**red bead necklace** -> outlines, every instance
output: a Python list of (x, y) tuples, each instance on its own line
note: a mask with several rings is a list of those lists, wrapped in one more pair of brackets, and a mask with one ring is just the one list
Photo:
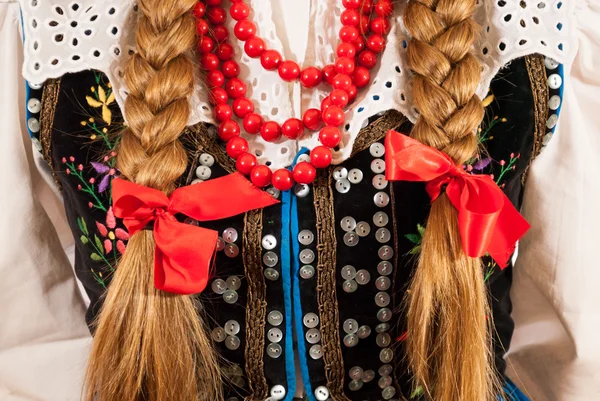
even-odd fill
[[(384, 50), (386, 43), (385, 38), (390, 29), (389, 19), (393, 11), (391, 0), (348, 0), (341, 0), (345, 9), (340, 16), (342, 27), (339, 32), (340, 43), (337, 48), (335, 62), (320, 69), (312, 66), (301, 70), (296, 62), (284, 59), (278, 51), (267, 48), (264, 40), (256, 35), (256, 25), (248, 19), (251, 8), (241, 0), (231, 0), (230, 15), (237, 22), (233, 30), (235, 37), (244, 43), (244, 51), (250, 58), (259, 58), (262, 67), (269, 71), (277, 71), (282, 80), (289, 82), (299, 80), (304, 87), (311, 88), (323, 83), (332, 87), (330, 94), (322, 102), (320, 107), (306, 110), (301, 119), (289, 118), (281, 125), (274, 121), (265, 121), (261, 115), (256, 113), (252, 101), (246, 98), (247, 84), (239, 79), (240, 67), (233, 59), (234, 49), (228, 42), (229, 32), (225, 25), (227, 13), (221, 5), (222, 0), (206, 0), (198, 2), (194, 10), (199, 37), (198, 46), (201, 66), (206, 73), (206, 81), (209, 87), (214, 108), (214, 116), (219, 125), (217, 131), (220, 138), (227, 143), (226, 148), (228, 155), (235, 159), (237, 170), (250, 178), (257, 187), (264, 187), (270, 184), (280, 190), (289, 190), (295, 183), (310, 184), (316, 178), (316, 168), (324, 168), (330, 165), (332, 158), (331, 149), (340, 144), (341, 134), (339, 127), (344, 124), (345, 116), (343, 108), (356, 99), (358, 89), (370, 83), (370, 71), (377, 64), (377, 55)], [(240, 125), (234, 117), (241, 120), (243, 128), (248, 134), (257, 135), (270, 142), (276, 141), (283, 135), (291, 139), (299, 138), (306, 129), (319, 132), (320, 145), (310, 151), (310, 162), (300, 162), (290, 171), (284, 168), (272, 172), (267, 165), (258, 165), (256, 157), (249, 152), (248, 142), (240, 136)]]

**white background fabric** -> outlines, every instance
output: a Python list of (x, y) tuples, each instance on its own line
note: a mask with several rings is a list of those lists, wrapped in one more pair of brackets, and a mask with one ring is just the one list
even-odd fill
[[(600, 198), (600, 181), (597, 177), (600, 151), (600, 133), (598, 115), (600, 80), (594, 66), (600, 65), (600, 32), (594, 24), (600, 21), (600, 11), (597, 0), (592, 4), (579, 0), (576, 5), (578, 51), (574, 64), (567, 66), (565, 103), (555, 137), (530, 170), (523, 211), (533, 228), (522, 242), (515, 272), (514, 295), (516, 330), (509, 361), (512, 377), (537, 401), (587, 401), (600, 399), (600, 347), (596, 341), (600, 320), (597, 310), (600, 300), (598, 263), (592, 254), (598, 246), (600, 217), (596, 199)], [(0, 217), (0, 401), (69, 401), (79, 399), (82, 377), (90, 340), (84, 321), (84, 302), (78, 293), (67, 256), (72, 254), (72, 238), (65, 221), (61, 203), (52, 187), (52, 182), (37, 153), (32, 151), (24, 126), (24, 83), (19, 76), (22, 55), (18, 4), (0, 1), (0, 172)], [(299, 22), (303, 16), (308, 20), (308, 9), (299, 2), (273, 0), (275, 16), (283, 20), (276, 32), (292, 54), (304, 54), (306, 42), (284, 30), (294, 25), (309, 26)], [(546, 2), (554, 8), (559, 0)], [(570, 8), (576, 0), (565, 0)]]

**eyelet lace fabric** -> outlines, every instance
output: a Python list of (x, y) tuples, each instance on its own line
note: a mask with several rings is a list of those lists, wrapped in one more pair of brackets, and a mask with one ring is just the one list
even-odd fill
[[(127, 94), (123, 71), (128, 58), (134, 51), (134, 36), (137, 8), (134, 2), (119, 0), (19, 0), (22, 9), (25, 43), (24, 76), (29, 82), (37, 83), (69, 73), (89, 69), (101, 70), (111, 80), (117, 102), (122, 107)], [(482, 35), (473, 50), (482, 63), (482, 78), (477, 95), (485, 97), (489, 83), (499, 69), (513, 59), (534, 53), (541, 53), (561, 63), (568, 63), (575, 54), (576, 41), (573, 36), (573, 1), (559, 0), (479, 0), (475, 17), (482, 28)], [(413, 105), (410, 92), (411, 76), (406, 60), (406, 44), (409, 39), (400, 17), (406, 1), (399, 1), (396, 6), (386, 49), (381, 56), (380, 63), (372, 71), (372, 83), (360, 91), (356, 101), (346, 110), (346, 121), (340, 146), (334, 152), (333, 162), (337, 164), (348, 158), (359, 130), (364, 127), (369, 117), (390, 109), (398, 110), (413, 122), (419, 114)], [(263, 70), (258, 59), (251, 59), (243, 53), (243, 43), (233, 38), (232, 44), (236, 50), (236, 60), (241, 60), (242, 67), (240, 77), (248, 83), (248, 96), (257, 107), (257, 112), (280, 123), (293, 116), (300, 117), (307, 108), (318, 107), (328, 91), (324, 85), (311, 89), (302, 88), (299, 83), (287, 83), (281, 80), (276, 72)], [(302, 65), (324, 66), (333, 62), (340, 24), (341, 1), (331, 0), (310, 0), (310, 28), (304, 60), (296, 60)], [(273, 169), (289, 166), (301, 147), (313, 148), (319, 143), (317, 134), (305, 136), (297, 141), (283, 138), (274, 143), (265, 142), (260, 136), (246, 136), (260, 163), (267, 163)], [(258, 35), (265, 39), (269, 48), (277, 50), (287, 57), (273, 22), (271, 4), (269, 0), (251, 0), (252, 18), (258, 29)], [(189, 124), (213, 121), (206, 89), (198, 78), (194, 95), (191, 100), (193, 112)], [(228, 27), (232, 29), (235, 21), (229, 18)]]

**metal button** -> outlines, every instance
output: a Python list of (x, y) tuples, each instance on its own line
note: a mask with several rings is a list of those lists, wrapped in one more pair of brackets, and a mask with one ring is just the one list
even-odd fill
[(267, 338), (273, 343), (278, 343), (282, 340), (283, 336), (283, 335), (282, 331), (278, 328), (275, 327), (270, 329), (267, 334)]
[(388, 261), (382, 261), (378, 263), (377, 269), (378, 273), (385, 276), (390, 275), (393, 269), (393, 268), (392, 264)]
[(389, 221), (389, 217), (388, 216), (385, 212), (381, 211), (378, 212), (373, 215), (373, 222), (375, 226), (379, 227), (383, 227), (387, 225)]
[(303, 245), (310, 245), (314, 240), (314, 233), (309, 230), (302, 230), (298, 235), (298, 241)]
[(212, 167), (214, 165), (215, 159), (213, 156), (207, 153), (202, 153), (199, 157), (199, 162), (200, 164), (208, 167)]
[(391, 342), (391, 336), (387, 333), (379, 333), (376, 338), (376, 344), (380, 347), (384, 348), (390, 346)]
[(380, 355), (380, 361), (384, 363), (390, 363), (393, 359), (393, 350), (389, 348), (385, 348), (381, 350)]
[(225, 255), (226, 255), (231, 258), (237, 257), (239, 254), (239, 249), (237, 245), (235, 244), (226, 244), (224, 250)]
[(351, 247), (355, 246), (358, 244), (359, 240), (359, 236), (354, 232), (346, 232), (344, 235), (343, 240), (345, 245)]
[(390, 241), (391, 239), (391, 231), (386, 228), (379, 228), (376, 232), (375, 236), (378, 242), (382, 243), (386, 243)]
[(385, 260), (389, 260), (393, 257), (394, 253), (393, 249), (392, 247), (388, 245), (383, 245), (378, 251), (378, 255), (380, 259)]
[(224, 329), (227, 334), (232, 336), (238, 334), (240, 330), (240, 325), (237, 321), (233, 320), (230, 320), (225, 323), (224, 328)]
[(383, 174), (378, 174), (373, 177), (372, 182), (373, 187), (378, 190), (382, 190), (386, 188), (388, 184), (388, 182)]
[(382, 159), (374, 159), (371, 163), (370, 167), (372, 171), (376, 174), (380, 174), (384, 172), (385, 170), (385, 161)]
[(355, 278), (356, 276), (356, 269), (351, 265), (345, 265), (341, 270), (341, 275), (343, 279), (347, 280), (351, 280)]
[(324, 401), (328, 400), (330, 393), (328, 389), (324, 386), (320, 386), (316, 388), (314, 392), (316, 400), (319, 401)]
[(378, 158), (384, 155), (385, 153), (385, 147), (382, 143), (376, 142), (372, 144), (371, 143), (369, 150), (371, 155)]
[(378, 381), (378, 386), (382, 389), (383, 389), (391, 385), (392, 384), (392, 380), (391, 376), (389, 376), (385, 375), (387, 376), (382, 376)]
[(336, 180), (335, 186), (336, 190), (340, 193), (344, 194), (350, 191), (351, 187), (351, 182), (347, 179)]
[(311, 344), (315, 344), (320, 342), (321, 338), (321, 333), (318, 329), (314, 328), (312, 328), (307, 331), (305, 335), (306, 341)]
[(270, 312), (269, 313), (267, 319), (269, 323), (270, 324), (274, 326), (278, 326), (282, 324), (283, 320), (283, 315), (280, 311), (274, 310)]
[(362, 378), (364, 371), (361, 367), (357, 366), (353, 366), (349, 371), (349, 377), (354, 380), (358, 380), (362, 379)]
[(364, 372), (362, 376), (362, 380), (366, 383), (370, 382), (371, 381), (375, 378), (375, 372), (372, 370), (368, 370)]
[(303, 320), (303, 324), (308, 328), (314, 328), (318, 326), (319, 322), (319, 318), (317, 314), (311, 312), (304, 315)]
[(211, 169), (208, 167), (203, 165), (199, 165), (196, 169), (195, 173), (198, 178), (204, 180), (208, 180), (211, 176)]
[(274, 235), (268, 234), (270, 235), (265, 235), (262, 239), (262, 247), (267, 250), (273, 250), (277, 245), (277, 240)]
[(223, 298), (225, 302), (229, 304), (233, 304), (236, 303), (239, 297), (238, 293), (234, 290), (228, 290), (223, 294)]
[(377, 317), (380, 322), (387, 322), (391, 319), (392, 315), (392, 313), (390, 309), (388, 308), (383, 308), (379, 310), (377, 314)]
[(30, 131), (34, 133), (35, 133), (39, 132), (40, 128), (39, 120), (33, 117), (27, 120), (27, 124)]
[(396, 389), (392, 386), (389, 386), (382, 390), (382, 398), (383, 396), (384, 400), (389, 400), (393, 398), (396, 393)]
[(339, 180), (346, 179), (348, 176), (348, 171), (345, 167), (339, 166), (333, 170), (333, 177), (335, 180)]
[(376, 279), (376, 280), (375, 284), (377, 289), (381, 291), (385, 291), (389, 289), (391, 286), (391, 281), (389, 277), (385, 276), (381, 276)]
[(359, 327), (358, 322), (354, 319), (346, 319), (343, 324), (343, 329), (345, 333), (349, 334), (353, 334), (357, 333)]
[(269, 268), (271, 267), (264, 269), (264, 275), (268, 280), (272, 281), (276, 281), (279, 277), (279, 272), (273, 268)]
[(360, 390), (363, 386), (363, 381), (359, 379), (360, 380), (354, 380), (350, 381), (348, 385), (351, 392), (352, 391), (356, 391)]
[(304, 250), (300, 251), (299, 258), (302, 264), (308, 264), (312, 263), (315, 259), (315, 254), (313, 250), (309, 249), (302, 249)]
[(391, 365), (387, 364), (383, 365), (378, 369), (379, 376), (389, 376), (393, 372), (393, 368)]
[(231, 276), (227, 278), (226, 283), (228, 289), (231, 290), (235, 290), (237, 291), (241, 286), (241, 280), (239, 277), (235, 276)]
[(559, 95), (553, 95), (549, 100), (548, 105), (549, 109), (553, 110), (557, 110), (560, 106), (561, 102), (561, 99)]
[(364, 339), (368, 337), (371, 333), (371, 329), (369, 326), (365, 325), (361, 326), (360, 326), (357, 332), (357, 337), (358, 335), (359, 339)]
[(39, 113), (41, 109), (41, 103), (39, 99), (35, 98), (30, 98), (27, 103), (27, 108), (30, 113)]
[(301, 278), (305, 279), (309, 279), (313, 277), (315, 273), (315, 268), (311, 265), (305, 265), (301, 268), (300, 269), (299, 274)]
[(384, 192), (379, 192), (375, 194), (374, 198), (374, 202), (376, 206), (380, 207), (384, 207), (388, 205), (390, 200), (388, 194)]
[(344, 337), (343, 341), (344, 345), (348, 347), (353, 347), (357, 345), (359, 340), (358, 337), (354, 334), (348, 334)]
[(285, 398), (286, 392), (286, 391), (283, 385), (274, 385), (270, 392), (271, 397), (272, 397), (276, 400), (281, 400)]
[(224, 240), (220, 237), (218, 237), (217, 241), (217, 245), (216, 247), (217, 251), (221, 251), (224, 250), (225, 246), (225, 244)]
[(371, 230), (370, 224), (364, 221), (362, 221), (357, 223), (356, 228), (356, 233), (361, 237), (367, 237)]
[(224, 329), (220, 327), (217, 327), (213, 329), (211, 333), (211, 337), (214, 341), (219, 342), (223, 342), (227, 337), (227, 335)]
[(367, 284), (370, 280), (371, 276), (369, 272), (364, 269), (362, 269), (357, 272), (355, 281), (356, 279), (357, 284), (363, 285)]
[(278, 256), (275, 252), (271, 251), (267, 251), (263, 256), (263, 263), (268, 267), (273, 267), (277, 265), (278, 261)]
[(267, 355), (270, 357), (275, 359), (280, 357), (282, 353), (282, 348), (279, 344), (273, 343), (272, 343), (267, 346)]
[(240, 339), (236, 336), (228, 336), (226, 340), (225, 341), (225, 346), (230, 350), (237, 350), (239, 347), (241, 343)]
[(348, 176), (348, 180), (353, 184), (357, 184), (361, 182), (363, 178), (363, 173), (360, 169), (354, 168), (349, 171)]
[(299, 198), (303, 198), (310, 194), (310, 186), (306, 184), (296, 184), (294, 187), (294, 191), (295, 195)]
[(354, 218), (350, 216), (345, 216), (347, 217), (342, 218), (340, 224), (343, 231), (348, 232), (353, 231), (356, 227), (357, 224), (355, 219)]
[(378, 292), (375, 296), (375, 302), (377, 306), (381, 307), (385, 307), (389, 305), (391, 300), (389, 294), (385, 292)]
[(378, 333), (385, 332), (390, 330), (390, 324), (388, 323), (381, 323), (376, 326), (375, 331)]
[(355, 280), (345, 280), (343, 284), (343, 290), (348, 293), (352, 293), (356, 291), (358, 287), (358, 285)]
[(216, 279), (212, 282), (211, 287), (211, 289), (216, 293), (220, 295), (224, 293), (227, 289), (227, 285), (225, 281), (221, 279)]
[(274, 187), (271, 186), (266, 189), (266, 192), (272, 196), (274, 198), (278, 199), (280, 195), (281, 191), (277, 189)]
[(322, 358), (322, 352), (321, 345), (317, 344), (311, 347), (309, 351), (309, 354), (311, 358), (316, 360)]
[(237, 241), (238, 237), (238, 231), (233, 228), (228, 228), (223, 231), (223, 237), (222, 235), (223, 240), (227, 243), (233, 243)]

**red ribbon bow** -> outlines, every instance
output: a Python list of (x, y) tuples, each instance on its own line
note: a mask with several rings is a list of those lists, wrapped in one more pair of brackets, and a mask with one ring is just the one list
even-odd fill
[(427, 182), (426, 189), (433, 202), (441, 193), (445, 187), (445, 191), (452, 204), (458, 211), (458, 221), (464, 253), (471, 257), (481, 257), (488, 252), (502, 269), (506, 266), (514, 250), (516, 242), (529, 229), (529, 225), (489, 175), (470, 175), (460, 167), (455, 165), (452, 159), (446, 154), (398, 132), (389, 131), (385, 139), (386, 153), (386, 179), (391, 180), (416, 181)]
[(146, 227), (150, 221), (154, 221), (155, 256), (154, 279), (156, 288), (164, 291), (181, 294), (193, 294), (201, 292), (206, 286), (216, 251), (218, 233), (213, 230), (178, 222), (174, 215), (180, 213), (200, 221), (208, 221), (226, 218), (255, 209), (273, 205), (279, 201), (254, 186), (238, 172), (230, 175), (177, 189), (168, 197), (161, 191), (143, 186), (121, 179), (114, 179), (112, 185), (114, 214), (121, 219), (132, 235)]

